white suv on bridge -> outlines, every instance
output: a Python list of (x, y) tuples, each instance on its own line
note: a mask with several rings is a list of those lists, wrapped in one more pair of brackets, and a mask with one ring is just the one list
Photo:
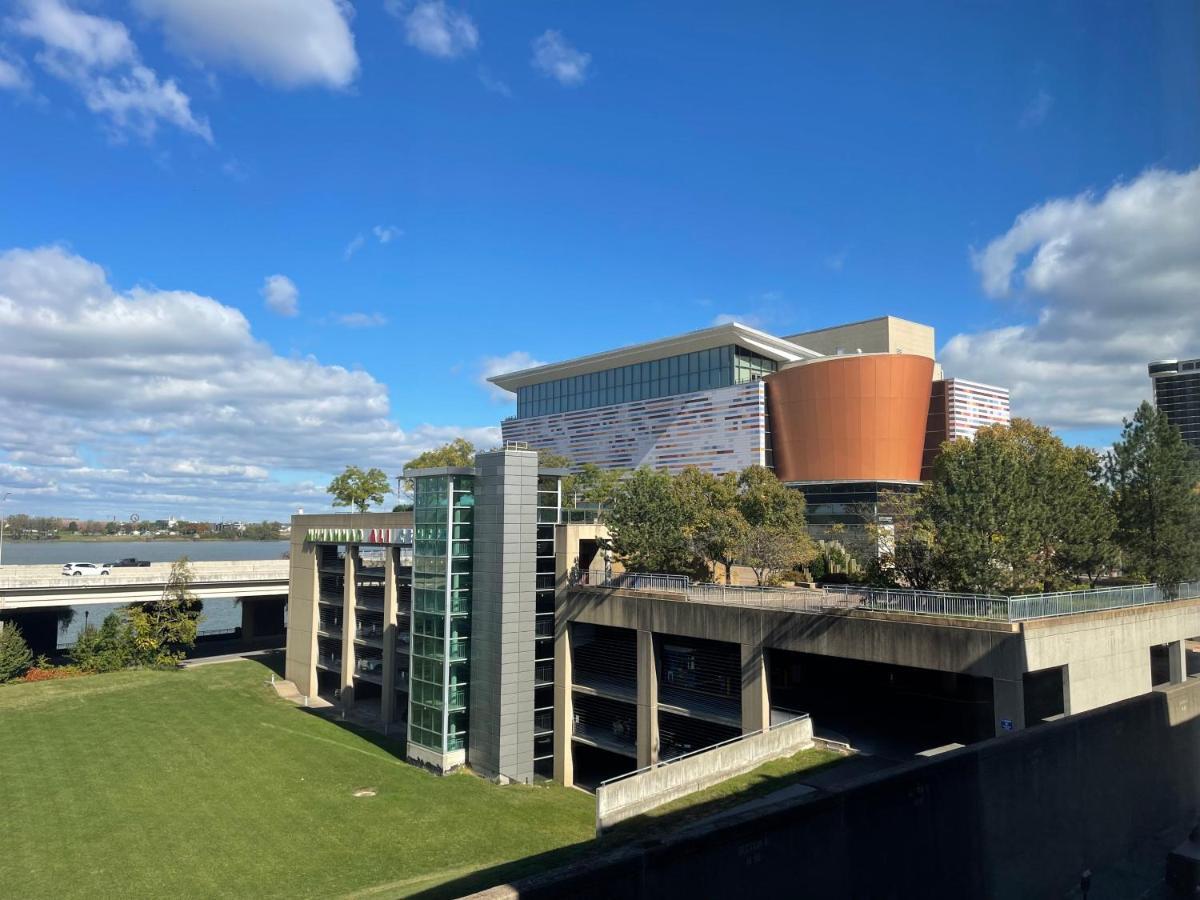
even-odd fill
[(110, 574), (110, 570), (108, 566), (102, 566), (94, 563), (86, 562), (70, 562), (65, 564), (62, 569), (62, 576), (104, 575), (106, 576)]

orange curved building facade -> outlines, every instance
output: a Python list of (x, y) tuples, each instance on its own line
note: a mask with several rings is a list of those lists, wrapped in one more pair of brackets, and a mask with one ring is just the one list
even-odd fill
[(775, 473), (784, 482), (831, 481), (920, 481), (935, 362), (930, 357), (895, 353), (830, 356), (780, 370), (766, 378)]

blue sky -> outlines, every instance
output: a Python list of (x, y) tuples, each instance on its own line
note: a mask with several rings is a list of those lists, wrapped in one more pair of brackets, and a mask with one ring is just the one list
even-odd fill
[[(1145, 358), (1200, 353), (1200, 326), (1182, 305), (1191, 288), (1141, 302), (1137, 280), (1093, 304), (1091, 283), (1113, 283), (1093, 262), (1100, 248), (1139, 243), (1131, 265), (1161, 266), (1163, 248), (1187, 248), (1197, 226), (1200, 108), (1196, 8), (1188, 4), (802, 4), (443, 3), (312, 0), (132, 0), (128, 4), (17, 0), (0, 30), (0, 252), (57, 247), (56, 256), (9, 258), (8, 296), (17, 306), (38, 304), (25, 273), (58, 280), (62, 267), (101, 266), (98, 291), (188, 292), (244, 314), (249, 333), (230, 338), (243, 354), (315, 361), (364, 373), (363, 380), (335, 388), (351, 407), (356, 394), (399, 431), (382, 444), (340, 446), (316, 435), (310, 464), (297, 453), (238, 458), (200, 415), (156, 427), (154, 406), (95, 397), (88, 409), (47, 391), (31, 402), (18, 384), (40, 370), (25, 357), (0, 392), (19, 420), (0, 435), (0, 473), (32, 507), (98, 514), (133, 473), (152, 476), (125, 505), (284, 516), (297, 502), (320, 506), (319, 485), (339, 460), (394, 463), (455, 430), (488, 428), (512, 411), (479, 383), (483, 370), (524, 360), (549, 361), (707, 325), (724, 314), (781, 334), (888, 313), (934, 324), (949, 372), (1014, 387), (1014, 408), (1084, 443), (1103, 444), (1147, 389)], [(1122, 332), (1138, 306), (1194, 320), (1182, 331), (1156, 326), (1122, 344), (1072, 341), (1078, 322)], [(31, 431), (57, 415), (80, 428), (47, 461), (29, 448)], [(1033, 278), (1061, 246), (1092, 248), (1081, 265)], [(153, 72), (151, 89), (110, 98), (136, 68)], [(1136, 224), (1178, 205), (1183, 218), (1150, 236)], [(165, 461), (185, 443), (195, 469), (182, 478)], [(276, 309), (267, 306), (265, 279), (285, 276)], [(1062, 357), (1079, 355), (1102, 369), (1060, 369)], [(136, 429), (96, 427), (99, 406), (107, 423), (138, 422)], [(277, 432), (281, 442), (304, 440), (301, 426)], [(240, 410), (236, 387), (226, 385), (223, 406)], [(1166, 264), (1200, 278), (1184, 257)], [(88, 342), (58, 348), (58, 364)], [(204, 381), (195, 359), (178, 369)], [(1065, 378), (1088, 389), (1055, 393)]]

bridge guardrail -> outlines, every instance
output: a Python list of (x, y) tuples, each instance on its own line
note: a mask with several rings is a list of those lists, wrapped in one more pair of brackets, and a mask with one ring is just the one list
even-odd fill
[[(33, 578), (7, 577), (0, 578), (0, 590), (13, 590), (47, 588), (103, 588), (129, 585), (133, 586), (147, 584), (165, 584), (168, 579), (167, 573), (144, 575), (114, 575), (65, 576)], [(282, 565), (240, 567), (235, 571), (214, 572), (203, 570), (195, 571), (191, 584), (225, 583), (252, 580), (286, 580), (289, 574), (287, 561), (281, 561)]]

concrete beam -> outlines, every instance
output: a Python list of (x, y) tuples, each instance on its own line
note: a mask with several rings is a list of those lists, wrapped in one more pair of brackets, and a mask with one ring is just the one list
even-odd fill
[(556, 618), (554, 647), (555, 659), (554, 703), (554, 747), (553, 776), (555, 780), (567, 787), (574, 786), (573, 767), (573, 728), (574, 718), (572, 685), (573, 681), (573, 660), (570, 633), (570, 622)]
[(1182, 639), (1168, 643), (1169, 678), (1170, 684), (1182, 684), (1186, 679), (1186, 658), (1185, 643)]

